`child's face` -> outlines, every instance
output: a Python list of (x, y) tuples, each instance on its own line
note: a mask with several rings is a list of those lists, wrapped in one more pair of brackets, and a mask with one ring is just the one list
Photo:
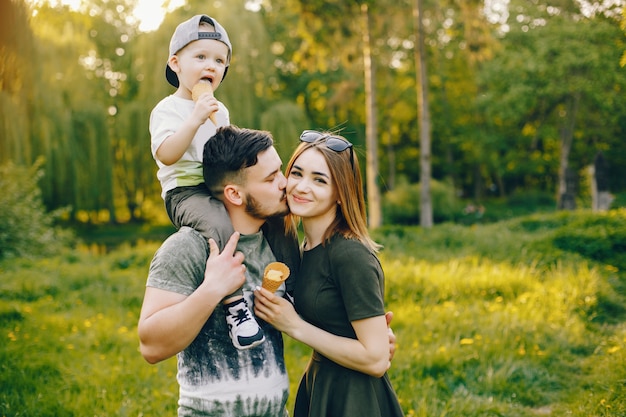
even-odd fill
[(191, 96), (191, 90), (195, 84), (202, 80), (211, 82), (213, 89), (216, 90), (220, 84), (225, 72), (227, 63), (229, 50), (227, 45), (220, 41), (212, 39), (202, 39), (191, 42), (175, 55), (171, 57), (169, 62), (172, 69), (177, 75), (180, 83), (179, 90), (183, 90)]

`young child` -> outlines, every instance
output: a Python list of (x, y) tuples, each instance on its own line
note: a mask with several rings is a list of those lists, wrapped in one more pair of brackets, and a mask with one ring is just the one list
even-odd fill
[[(165, 73), (167, 81), (178, 90), (159, 102), (152, 111), (150, 118), (151, 150), (158, 167), (157, 176), (160, 182), (167, 212), (175, 227), (190, 226), (202, 233), (205, 238), (213, 238), (221, 249), (234, 231), (229, 217), (222, 203), (211, 196), (204, 183), (202, 161), (204, 145), (216, 132), (218, 127), (230, 124), (229, 113), (226, 107), (213, 96), (212, 91), (218, 88), (227, 72), (232, 54), (232, 47), (226, 31), (216, 20), (206, 15), (197, 15), (178, 25), (171, 39)], [(222, 300), (233, 343), (238, 349), (246, 349), (256, 346), (264, 341), (264, 334), (249, 309), (241, 289)], [(194, 86), (200, 83), (213, 87), (196, 97), (192, 93)]]

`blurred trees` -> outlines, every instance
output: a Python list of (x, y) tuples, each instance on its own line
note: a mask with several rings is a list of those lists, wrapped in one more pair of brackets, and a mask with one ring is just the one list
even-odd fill
[[(619, 148), (615, 141), (624, 136), (622, 110), (624, 106), (623, 94), (626, 87), (626, 74), (619, 66), (620, 49), (624, 43), (624, 38), (615, 22), (601, 15), (585, 18), (577, 8), (561, 8), (529, 9), (513, 3), (510, 11), (515, 13), (515, 25), (502, 41), (503, 51), (487, 64), (481, 74), (481, 86), (485, 92), (480, 100), (481, 108), (488, 116), (485, 121), (491, 132), (506, 133), (506, 140), (498, 153), (498, 171), (503, 174), (499, 184), (509, 192), (518, 187), (535, 187), (558, 191), (559, 202), (565, 190), (565, 173), (569, 169), (579, 174), (590, 164), (598, 151)], [(623, 188), (616, 176), (613, 181), (614, 189)], [(613, 163), (622, 158), (614, 155)], [(614, 170), (620, 164), (612, 165)]]
[[(78, 11), (41, 2), (32, 7), (19, 0), (10, 0), (0, 5), (0, 164), (32, 166), (39, 157), (43, 158), (41, 185), (43, 199), (49, 208), (71, 207), (71, 218), (87, 221), (144, 220), (163, 210), (149, 146), (148, 117), (156, 102), (173, 91), (163, 76), (170, 36), (176, 25), (193, 14), (208, 13), (225, 25), (233, 43), (234, 61), (216, 95), (229, 107), (233, 124), (272, 131), (281, 157), (286, 161), (304, 129), (336, 129), (354, 143), (361, 158), (366, 152), (375, 159), (367, 163), (369, 195), (379, 188), (383, 195), (398, 183), (415, 184), (421, 180), (419, 130), (414, 53), (417, 43), (412, 15), (413, 0), (314, 1), (278, 0), (190, 1), (167, 16), (158, 31), (140, 33), (130, 14), (135, 0), (84, 0)], [(470, 0), (424, 1), (423, 19), (432, 137), (432, 178), (446, 182), (462, 196), (479, 200), (490, 195), (507, 196), (519, 190), (547, 191), (557, 195), (566, 167), (575, 173), (578, 182), (598, 151), (603, 151), (610, 163), (612, 192), (626, 190), (626, 143), (622, 140), (626, 127), (625, 74), (619, 60), (626, 49), (615, 2), (530, 2), (511, 0), (508, 8), (490, 7), (501, 3)], [(372, 71), (370, 94), (365, 80), (362, 5), (368, 5)], [(368, 120), (372, 129), (374, 141), (365, 141)], [(369, 115), (365, 106), (368, 95), (373, 101)]]
[(21, 166), (11, 162), (0, 166), (0, 207), (4, 208), (0, 212), (0, 260), (18, 257), (32, 257), (59, 253), (73, 241), (73, 235), (69, 231), (55, 227), (55, 222), (63, 213), (62, 208), (49, 213), (44, 206), (38, 181), (41, 177), (40, 162), (39, 161), (30, 167)]

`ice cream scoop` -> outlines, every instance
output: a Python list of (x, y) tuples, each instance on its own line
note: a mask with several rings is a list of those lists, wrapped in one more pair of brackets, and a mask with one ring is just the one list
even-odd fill
[(272, 262), (265, 267), (262, 287), (274, 293), (289, 276), (290, 272), (288, 266), (283, 263), (279, 262)]

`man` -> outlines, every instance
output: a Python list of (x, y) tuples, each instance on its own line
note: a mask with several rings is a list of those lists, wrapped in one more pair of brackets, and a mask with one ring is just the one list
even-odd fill
[[(286, 263), (292, 271), (285, 288), (277, 290), (279, 295), (290, 291), (299, 266), (299, 251), (296, 237), (285, 237), (282, 226), (282, 218), (288, 211), (285, 192), (286, 179), (281, 171), (282, 163), (268, 132), (224, 126), (206, 144), (204, 150), (204, 180), (214, 196), (223, 202), (236, 231), (221, 252), (213, 239), (208, 242), (194, 229), (183, 227), (167, 239), (155, 254), (151, 264), (138, 329), (141, 353), (148, 362), (156, 363), (174, 355), (178, 355), (179, 416), (211, 415), (233, 417), (288, 416), (285, 407), (288, 395), (288, 376), (285, 368), (282, 334), (266, 323), (261, 322), (266, 339), (264, 343), (248, 350), (238, 350), (231, 344), (222, 308), (216, 308), (224, 296), (243, 284), (244, 295), (252, 307), (252, 292), (261, 282), (265, 265), (276, 260)], [(393, 356), (395, 336), (390, 332), (390, 356)]]
[(286, 179), (281, 171), (282, 163), (269, 133), (228, 126), (220, 129), (204, 148), (204, 175), (206, 185), (225, 206), (236, 232), (220, 253), (214, 240), (207, 241), (193, 229), (184, 227), (167, 239), (155, 255), (150, 267), (146, 291), (138, 326), (141, 354), (152, 364), (178, 354), (179, 416), (211, 415), (230, 416), (286, 416), (285, 404), (287, 400), (289, 383), (284, 361), (282, 335), (270, 325), (261, 322), (266, 339), (264, 343), (248, 350), (238, 350), (231, 343), (222, 308), (216, 308), (224, 297), (243, 284), (245, 297), (252, 306), (252, 290), (261, 283), (264, 266), (275, 260), (286, 262), (294, 272), (298, 266), (297, 240), (289, 240), (281, 233), (269, 233), (276, 238), (271, 249), (261, 227), (280, 223), (267, 220), (284, 216), (288, 210), (285, 195)]

